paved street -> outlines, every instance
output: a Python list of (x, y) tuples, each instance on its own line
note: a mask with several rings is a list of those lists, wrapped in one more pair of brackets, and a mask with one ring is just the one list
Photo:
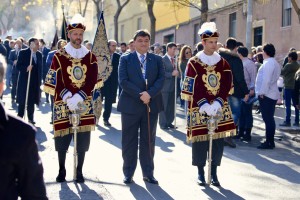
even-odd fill
[[(77, 184), (72, 181), (73, 167), (73, 147), (69, 148), (66, 164), (67, 172), (67, 182), (62, 184), (54, 182), (58, 172), (57, 156), (54, 147), (52, 127), (49, 123), (50, 119), (50, 105), (45, 103), (44, 96), (40, 107), (36, 109), (35, 116), (36, 126), (38, 130), (36, 137), (39, 147), (39, 151), (44, 167), (44, 175), (49, 199), (74, 200), (78, 199), (95, 200), (99, 199), (128, 200), (134, 199), (145, 200), (171, 200), (228, 199), (232, 200), (239, 199), (299, 199), (300, 183), (300, 143), (293, 141), (299, 129), (295, 127), (291, 130), (277, 129), (276, 136), (276, 148), (272, 150), (260, 150), (256, 148), (264, 136), (264, 125), (260, 115), (254, 115), (255, 120), (253, 134), (253, 140), (250, 144), (237, 141), (237, 149), (225, 147), (222, 165), (218, 169), (219, 179), (222, 187), (201, 187), (196, 184), (197, 174), (197, 168), (191, 165), (191, 146), (185, 142), (185, 127), (183, 110), (178, 107), (177, 118), (177, 130), (164, 131), (158, 128), (157, 132), (155, 158), (155, 175), (160, 185), (153, 185), (143, 182), (139, 164), (134, 177), (135, 184), (127, 185), (123, 184), (121, 145), (121, 125), (120, 114), (116, 111), (114, 103), (113, 113), (110, 120), (113, 126), (109, 128), (104, 127), (101, 119), (96, 131), (92, 132), (91, 146), (86, 158), (83, 170), (86, 180), (85, 184)], [(11, 105), (9, 91), (6, 91), (4, 97), (5, 107), (15, 114), (16, 107)], [(281, 106), (276, 109), (276, 121), (277, 125), (284, 120), (284, 108)]]

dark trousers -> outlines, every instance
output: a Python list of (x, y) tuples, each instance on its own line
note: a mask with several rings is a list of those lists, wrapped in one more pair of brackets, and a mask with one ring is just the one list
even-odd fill
[[(192, 165), (197, 166), (205, 166), (209, 150), (209, 141), (204, 141), (200, 142), (196, 142), (192, 143)], [(220, 166), (222, 157), (223, 156), (224, 146), (224, 139), (222, 138), (218, 139), (213, 140), (212, 149), (212, 165), (219, 166)]]
[[(77, 151), (80, 152), (85, 152), (89, 150), (90, 142), (90, 131), (86, 131), (88, 132), (83, 132), (77, 133)], [(55, 144), (55, 150), (59, 152), (67, 152), (69, 146), (74, 134), (70, 134), (60, 137), (56, 137), (54, 138)]]
[[(27, 107), (27, 113), (28, 119), (29, 121), (33, 121), (34, 109), (34, 103), (30, 102), (28, 102)], [(18, 109), (18, 116), (22, 118), (23, 118), (24, 114), (25, 106), (25, 104), (19, 104)]]
[[(288, 123), (292, 122), (291, 121), (291, 102), (293, 102), (293, 106), (295, 106), (294, 90), (292, 89), (284, 89), (284, 95), (286, 110), (286, 120), (284, 120)], [(298, 124), (299, 124), (299, 110), (295, 108), (295, 123)]]
[(274, 100), (264, 96), (264, 98), (261, 98), (259, 97), (260, 110), (262, 115), (263, 121), (265, 122), (266, 132), (266, 141), (269, 143), (274, 143), (274, 139), (275, 131), (276, 126), (274, 116), (275, 112), (275, 108), (277, 100)]
[(108, 121), (110, 117), (112, 109), (112, 104), (113, 104), (112, 100), (109, 100), (111, 99), (105, 97), (104, 100), (104, 109), (103, 116), (103, 120)]
[(153, 162), (154, 154), (155, 140), (158, 115), (157, 113), (150, 113), (150, 136), (148, 130), (148, 120), (146, 108), (144, 113), (131, 114), (121, 113), (122, 127), (122, 146), (123, 168), (123, 172), (125, 176), (132, 177), (134, 174), (137, 165), (138, 151), (139, 146), (139, 157), (142, 170), (143, 176), (153, 176), (154, 168), (154, 160)]
[(253, 126), (253, 121), (252, 108), (253, 104), (248, 104), (243, 101), (242, 100), (241, 108), (241, 112), (239, 122), (239, 127), (245, 129), (251, 129)]
[(12, 84), (11, 95), (11, 99), (14, 100), (15, 100), (16, 96), (17, 87), (18, 77), (18, 73), (16, 72), (12, 74)]
[(163, 100), (164, 110), (159, 113), (159, 121), (160, 127), (168, 127), (174, 120), (175, 104), (174, 106), (175, 100), (175, 91), (171, 92), (162, 92), (162, 96)]

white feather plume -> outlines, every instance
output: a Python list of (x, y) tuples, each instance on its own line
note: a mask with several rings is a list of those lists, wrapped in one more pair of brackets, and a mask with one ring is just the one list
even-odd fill
[(206, 31), (209, 31), (213, 33), (217, 31), (215, 22), (205, 22), (205, 24), (204, 22), (198, 32), (199, 36), (200, 35)]

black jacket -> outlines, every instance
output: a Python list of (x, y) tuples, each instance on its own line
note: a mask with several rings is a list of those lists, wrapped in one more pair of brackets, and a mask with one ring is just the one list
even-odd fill
[[(17, 103), (21, 104), (25, 104), (27, 86), (28, 76), (27, 67), (29, 66), (30, 62), (31, 51), (30, 48), (26, 48), (28, 49), (22, 49), (20, 52), (18, 57), (16, 66), (20, 73), (19, 74), (18, 80), (17, 95)], [(40, 100), (40, 96), (41, 94), (40, 89), (42, 74), (42, 55), (38, 50), (36, 53), (37, 61), (36, 63), (32, 58), (32, 63), (33, 67), (31, 72), (30, 81), (28, 100), (28, 102), (32, 102), (37, 105), (39, 104)]]
[(234, 91), (235, 92), (231, 95), (238, 98), (244, 98), (245, 95), (249, 93), (247, 85), (244, 78), (243, 64), (241, 60), (238, 56), (237, 54), (233, 53), (228, 50), (222, 49), (221, 50), (220, 48), (219, 53), (229, 64), (231, 68), (233, 79)]
[(19, 119), (5, 112), (3, 105), (0, 102), (0, 200), (17, 200), (18, 198), (32, 200), (45, 200), (47, 199), (43, 176), (43, 168), (38, 153), (37, 145), (35, 141), (35, 135), (36, 131), (35, 128)]
[(101, 88), (102, 96), (105, 97), (105, 101), (109, 101), (115, 104), (116, 100), (118, 85), (118, 69), (120, 57), (120, 54), (116, 53), (114, 53), (112, 59), (112, 71), (109, 77), (108, 78), (104, 83), (104, 85), (102, 89)]

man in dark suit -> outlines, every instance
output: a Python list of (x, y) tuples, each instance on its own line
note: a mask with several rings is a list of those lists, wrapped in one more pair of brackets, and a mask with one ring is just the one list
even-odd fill
[(109, 77), (105, 82), (103, 88), (101, 88), (102, 98), (106, 99), (105, 100), (104, 105), (103, 119), (105, 127), (106, 126), (111, 126), (110, 122), (109, 124), (109, 119), (111, 114), (112, 108), (112, 104), (116, 102), (117, 91), (118, 87), (118, 68), (120, 56), (118, 53), (115, 53), (117, 45), (117, 42), (114, 40), (109, 40), (108, 43), (110, 54), (111, 55), (112, 69), (111, 75)]
[[(158, 114), (163, 108), (161, 90), (163, 86), (164, 78), (164, 69), (161, 57), (147, 52), (150, 46), (150, 33), (146, 30), (138, 30), (134, 36), (134, 40), (136, 51), (125, 55), (120, 58), (119, 73), (119, 83), (123, 90), (122, 90), (118, 104), (118, 109), (121, 113), (122, 129), (122, 145), (123, 167), (123, 172), (125, 177), (123, 181), (126, 184), (131, 183), (136, 168), (138, 147), (139, 147), (139, 157), (144, 181), (154, 184), (158, 184), (158, 181), (153, 177), (154, 169), (154, 161), (153, 161)], [(140, 137), (140, 142), (137, 141)]]
[(18, 76), (19, 72), (16, 67), (16, 66), (18, 55), (21, 49), (22, 44), (21, 40), (16, 40), (15, 44), (14, 49), (10, 52), (8, 60), (9, 63), (12, 67), (12, 81), (11, 98), (12, 104), (16, 103), (15, 102), (17, 86)]
[[(43, 167), (40, 159), (38, 153), (37, 145), (35, 141), (35, 137), (36, 129), (28, 124), (6, 112), (2, 104), (0, 103), (0, 170), (0, 175), (1, 179), (0, 184), (0, 199), (18, 199), (19, 196), (22, 199), (47, 200), (46, 191), (43, 176)], [(0, 55), (0, 96), (3, 92), (4, 86), (4, 74), (6, 66), (6, 62), (4, 57)]]
[[(34, 43), (33, 48), (28, 48), (20, 51), (17, 62), (16, 66), (19, 71), (18, 83), (17, 94), (17, 103), (19, 104), (18, 111), (18, 116), (23, 117), (24, 115), (25, 103), (29, 71), (31, 71), (30, 82), (28, 89), (29, 89), (28, 96), (27, 108), (28, 120), (30, 123), (35, 124), (33, 117), (34, 113), (34, 104), (38, 105), (40, 101), (40, 89), (41, 81), (42, 59), (42, 54), (38, 51), (39, 47), (39, 43), (38, 39), (34, 38), (29, 38), (29, 44)], [(32, 51), (32, 63), (30, 66), (31, 52)]]
[[(45, 78), (49, 70), (49, 66), (47, 64), (46, 66), (46, 61), (48, 54), (50, 51), (50, 49), (46, 47), (46, 44), (44, 40), (43, 39), (39, 39), (40, 49), (40, 50), (42, 54), (43, 65), (42, 70), (42, 77), (44, 82), (45, 82)], [(46, 97), (46, 103), (49, 103), (49, 94), (47, 93), (45, 93)]]
[(177, 48), (176, 44), (172, 42), (167, 44), (167, 52), (162, 58), (165, 70), (165, 78), (164, 85), (162, 91), (162, 95), (163, 99), (164, 109), (163, 111), (159, 113), (159, 122), (160, 126), (162, 129), (175, 128), (173, 124), (172, 123), (174, 120), (175, 104), (174, 106), (175, 100), (175, 77), (177, 80), (177, 75), (178, 77), (179, 73), (176, 67), (175, 58), (175, 52)]

